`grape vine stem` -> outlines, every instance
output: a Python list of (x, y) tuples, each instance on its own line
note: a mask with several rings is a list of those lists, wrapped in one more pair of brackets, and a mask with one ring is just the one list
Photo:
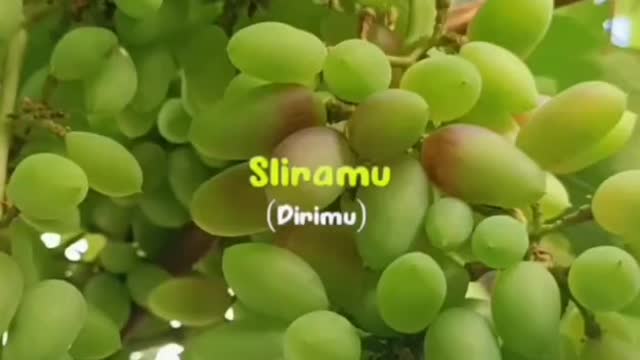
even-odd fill
[(565, 227), (573, 225), (576, 225), (593, 220), (593, 214), (591, 208), (592, 207), (588, 204), (579, 207), (573, 211), (554, 220), (546, 224), (542, 225), (536, 233), (538, 237), (560, 230)]
[[(2, 81), (2, 90), (0, 104), (0, 200), (4, 202), (8, 168), (8, 160), (11, 141), (11, 115), (14, 111), (16, 104), (18, 90), (24, 57), (28, 40), (28, 35), (26, 30), (22, 29), (15, 34), (9, 43)], [(5, 210), (4, 206), (0, 206), (0, 219), (4, 214)]]

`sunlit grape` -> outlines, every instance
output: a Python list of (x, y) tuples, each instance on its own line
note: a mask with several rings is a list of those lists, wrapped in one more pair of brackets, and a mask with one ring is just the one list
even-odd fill
[(128, 53), (122, 47), (110, 54), (105, 63), (99, 70), (84, 80), (85, 92), (85, 101), (87, 109), (92, 115), (106, 116), (115, 115), (124, 109), (131, 101), (134, 97), (137, 90), (138, 82), (136, 68)]
[(445, 250), (451, 250), (462, 246), (469, 238), (473, 230), (474, 225), (473, 212), (469, 205), (458, 199), (454, 198), (441, 198), (432, 205), (427, 212), (425, 223), (425, 227), (429, 242), (436, 247)]
[(512, 217), (504, 215), (498, 215), (486, 218), (478, 224), (473, 233), (471, 242), (474, 255), (483, 263), (493, 268), (500, 269), (506, 268), (522, 260), (529, 247), (529, 240), (526, 225)]
[(65, 34), (59, 41), (53, 51), (50, 63), (50, 73), (59, 80), (81, 80), (91, 76), (106, 66), (108, 60), (114, 53), (118, 51), (118, 40), (115, 34), (108, 29), (96, 27), (79, 27)]
[[(302, 316), (297, 319), (287, 328), (284, 339), (284, 360), (359, 360), (361, 353), (360, 339), (356, 330), (347, 320), (338, 314), (328, 311), (317, 311)], [(310, 338), (308, 334), (323, 334), (323, 336), (314, 336)]]

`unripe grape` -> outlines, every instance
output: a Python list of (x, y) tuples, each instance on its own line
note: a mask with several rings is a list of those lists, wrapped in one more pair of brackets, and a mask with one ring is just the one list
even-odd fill
[(244, 96), (252, 89), (268, 84), (268, 81), (257, 78), (243, 73), (238, 73), (229, 83), (225, 90), (224, 95), (224, 99), (228, 99), (240, 97)]
[(640, 180), (640, 170), (629, 170), (613, 175), (600, 184), (593, 197), (592, 204), (592, 212), (597, 223), (606, 230), (614, 234), (629, 236), (640, 233), (640, 227), (637, 220), (637, 209), (640, 209), (640, 188), (637, 187)]
[[(0, 252), (0, 332), (3, 333), (8, 330), (10, 324), (18, 308), (22, 297), (25, 284), (24, 277), (20, 268), (17, 262), (9, 256)], [(13, 241), (22, 241), (26, 239), (13, 239)]]
[(487, 217), (479, 223), (473, 233), (472, 238), (472, 246), (473, 254), (482, 262), (492, 268), (499, 269), (504, 269), (522, 260), (526, 253), (529, 246), (529, 240), (526, 225), (510, 216), (502, 215)]
[(419, 41), (432, 36), (434, 31), (437, 20), (439, 4), (434, 0), (412, 0), (408, 2), (408, 21), (406, 36), (406, 43), (412, 45)]
[(520, 262), (499, 273), (491, 300), (493, 317), (497, 331), (507, 347), (522, 355), (531, 356), (545, 352), (556, 337), (560, 322), (561, 308), (560, 290), (554, 278), (542, 264), (531, 262)]
[(155, 12), (159, 10), (162, 5), (163, 0), (115, 0), (116, 6), (130, 17), (135, 18), (142, 19), (151, 15)]
[(143, 193), (139, 200), (139, 208), (145, 216), (152, 223), (157, 226), (169, 228), (180, 228), (190, 221), (189, 211), (178, 200), (167, 182), (163, 182), (162, 186), (154, 191)]
[(176, 149), (169, 154), (168, 161), (168, 178), (169, 184), (175, 196), (184, 207), (188, 208), (192, 202), (193, 195), (200, 185), (201, 185), (212, 176), (212, 172), (200, 159), (191, 147), (184, 146)]
[[(612, 246), (599, 246), (585, 251), (577, 257), (571, 266), (568, 279), (569, 287), (576, 300), (590, 310), (599, 312), (616, 311), (620, 310), (632, 302), (640, 292), (640, 267), (632, 256), (623, 250)], [(593, 283), (598, 283), (599, 287), (594, 287)]]
[[(468, 360), (501, 360), (500, 350), (491, 328), (484, 318), (470, 310), (459, 308), (454, 308), (445, 311), (439, 315), (430, 327), (424, 342), (424, 347), (426, 359), (435, 360), (463, 359)], [(460, 332), (464, 330), (464, 336)]]
[[(510, 208), (523, 206), (533, 203), (543, 196), (545, 187), (545, 174), (538, 165), (505, 139), (489, 130), (477, 126), (460, 124), (448, 126), (436, 131), (426, 138), (423, 146), (422, 155), (423, 164), (431, 180), (446, 193), (473, 204), (485, 204)], [(487, 174), (487, 176), (478, 176), (478, 174)]]
[(23, 9), (23, 0), (3, 0), (0, 4), (0, 42), (8, 39), (18, 31), (24, 20)]
[[(20, 269), (23, 279), (25, 289), (52, 275), (51, 267), (53, 261), (51, 252), (46, 248), (41, 240), (41, 233), (31, 227), (20, 217), (12, 221), (8, 229), (8, 233), (11, 238), (11, 257), (16, 262)], [(8, 270), (7, 275), (11, 275)], [(15, 292), (14, 296), (19, 293)]]
[(115, 323), (100, 310), (93, 306), (89, 306), (87, 316), (84, 324), (73, 344), (69, 350), (69, 354), (75, 358), (80, 359), (103, 359), (115, 353), (122, 346), (119, 329)]
[(571, 207), (571, 203), (567, 189), (561, 181), (551, 173), (547, 173), (546, 180), (545, 194), (539, 201), (540, 209), (543, 220), (549, 220), (561, 215), (568, 209)]
[(454, 198), (441, 198), (432, 205), (427, 212), (425, 224), (426, 233), (429, 241), (434, 247), (444, 250), (453, 250), (463, 245), (469, 238), (473, 230), (474, 224), (473, 212), (469, 205), (458, 199)]
[(122, 134), (131, 139), (138, 138), (143, 136), (150, 132), (156, 123), (156, 112), (143, 113), (139, 113), (128, 107), (123, 110), (123, 111), (116, 115), (116, 121), (118, 128)]
[(148, 298), (152, 291), (159, 285), (170, 279), (171, 275), (167, 271), (160, 267), (152, 264), (140, 263), (127, 273), (126, 284), (131, 296), (132, 300), (137, 304), (144, 307), (148, 306)]
[(401, 256), (389, 265), (381, 275), (377, 288), (377, 301), (382, 319), (394, 330), (404, 333), (416, 333), (427, 327), (434, 319), (444, 303), (446, 292), (446, 280), (441, 268), (431, 257), (425, 254), (415, 252)]
[(626, 94), (614, 86), (603, 82), (593, 81), (578, 84), (569, 88), (557, 95), (535, 111), (531, 119), (521, 130), (518, 137), (517, 144), (521, 149), (540, 164), (545, 169), (554, 172), (557, 166), (588, 150), (594, 146), (606, 136), (622, 118), (626, 105)]
[(91, 278), (86, 284), (83, 290), (84, 296), (88, 304), (95, 307), (101, 311), (113, 321), (119, 328), (123, 328), (126, 324), (129, 318), (131, 311), (131, 301), (129, 293), (124, 284), (116, 277), (107, 273), (101, 273)]
[(528, 56), (542, 40), (550, 26), (554, 8), (554, 0), (488, 0), (476, 15), (469, 26), (468, 34), (470, 41), (486, 41), (503, 47), (524, 58)]
[(361, 102), (374, 93), (388, 88), (391, 82), (391, 66), (384, 52), (377, 46), (367, 41), (359, 39), (350, 39), (340, 43), (330, 49), (327, 56), (323, 71), (323, 78), (331, 92), (339, 98), (352, 102)]
[(482, 85), (482, 78), (475, 65), (461, 57), (452, 55), (442, 55), (419, 61), (408, 68), (402, 77), (400, 87), (417, 93), (425, 99), (430, 108), (432, 122), (438, 124), (454, 120), (464, 115), (472, 109), (480, 97)]
[(159, 189), (165, 183), (168, 170), (168, 156), (166, 150), (161, 146), (154, 142), (148, 141), (135, 144), (130, 150), (132, 154), (135, 158), (141, 167), (143, 178), (142, 191), (146, 193)]
[(85, 198), (88, 192), (88, 178), (82, 168), (72, 161), (61, 156), (48, 153), (41, 153), (29, 156), (20, 162), (10, 177), (7, 187), (7, 195), (10, 201), (22, 212), (30, 217), (46, 220), (60, 218), (62, 213), (71, 213)]
[(240, 301), (251, 309), (262, 314), (288, 321), (292, 321), (300, 316), (313, 311), (328, 309), (329, 305), (326, 292), (320, 278), (310, 265), (288, 250), (271, 245), (257, 243), (238, 244), (226, 249), (223, 255), (223, 272), (226, 280)]
[(429, 108), (426, 102), (418, 95), (402, 89), (388, 89), (376, 93), (369, 97), (357, 107), (351, 118), (347, 123), (347, 131), (350, 143), (356, 152), (365, 159), (377, 161), (388, 160), (402, 154), (420, 140), (425, 130), (429, 117)]
[(589, 339), (585, 344), (580, 354), (580, 360), (633, 360), (637, 359), (640, 352), (637, 345), (621, 340), (613, 336), (605, 334), (603, 337), (596, 339)]
[(136, 67), (138, 82), (136, 93), (130, 104), (131, 108), (142, 113), (150, 112), (160, 105), (167, 95), (171, 82), (175, 78), (177, 70), (175, 62), (170, 51), (166, 47), (160, 46), (153, 46), (132, 51), (131, 55)]
[(88, 112), (93, 115), (106, 116), (111, 116), (116, 114), (123, 110), (133, 99), (136, 93), (138, 84), (137, 71), (135, 65), (127, 52), (122, 48), (113, 52), (99, 70), (84, 80), (85, 92), (85, 101)]
[(107, 64), (108, 60), (114, 52), (118, 51), (118, 40), (115, 34), (109, 30), (104, 28), (84, 26), (74, 29), (65, 34), (57, 43), (52, 53), (49, 67), (51, 75), (60, 80), (66, 81), (73, 80), (81, 80), (93, 75), (95, 73), (102, 70)]
[(115, 274), (123, 274), (132, 270), (140, 260), (136, 253), (135, 248), (129, 243), (123, 242), (109, 241), (100, 254), (100, 262), (104, 269)]
[(188, 136), (191, 123), (191, 118), (184, 108), (181, 99), (169, 99), (163, 104), (158, 116), (158, 130), (163, 138), (169, 142), (175, 144), (182, 144), (188, 142)]
[(321, 71), (327, 54), (327, 50), (321, 40), (312, 34), (284, 23), (274, 22), (261, 22), (247, 27), (236, 32), (229, 42), (227, 50), (231, 62), (241, 71), (250, 75), (273, 82), (290, 83), (304, 83)]
[(348, 320), (336, 313), (328, 311), (316, 311), (302, 316), (295, 320), (286, 330), (284, 340), (284, 360), (361, 360), (361, 345), (358, 333)]
[[(116, 31), (123, 42), (132, 45), (147, 45), (160, 40), (166, 40), (175, 35), (178, 31), (182, 30), (188, 15), (188, 7), (184, 5), (184, 0), (163, 0), (160, 8), (144, 17), (139, 19), (130, 16), (120, 9), (115, 12), (114, 19), (114, 23)], [(144, 0), (147, 1), (155, 1), (153, 0)]]

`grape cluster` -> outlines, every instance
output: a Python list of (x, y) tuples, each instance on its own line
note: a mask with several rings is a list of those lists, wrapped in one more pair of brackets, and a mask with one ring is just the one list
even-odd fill
[[(552, 93), (542, 93), (541, 81), (525, 62), (547, 35), (554, 13), (554, 0), (486, 0), (463, 34), (451, 32), (447, 24), (449, 0), (234, 1), (190, 0), (39, 1), (0, 0), (1, 119), (0, 152), (3, 226), (0, 257), (0, 333), (6, 336), (0, 350), (1, 360), (128, 360), (138, 341), (171, 337), (184, 345), (184, 360), (374, 360), (378, 359), (473, 360), (632, 360), (640, 358), (640, 267), (638, 260), (640, 170), (617, 172), (601, 184), (585, 206), (574, 209), (562, 177), (589, 167), (621, 151), (632, 135), (637, 115), (628, 110), (628, 95), (615, 85), (592, 78)], [(311, 169), (383, 166), (390, 170), (388, 186), (322, 186), (308, 182), (295, 186), (252, 187), (250, 159), (260, 156), (287, 160), (289, 165)], [(270, 231), (268, 210), (272, 202), (311, 209), (351, 212), (367, 219), (365, 226), (289, 225)], [(572, 222), (591, 221), (623, 240), (574, 253), (561, 230)]]

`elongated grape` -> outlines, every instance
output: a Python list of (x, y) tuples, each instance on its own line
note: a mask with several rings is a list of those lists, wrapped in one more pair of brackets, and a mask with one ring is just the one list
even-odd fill
[(244, 96), (252, 89), (259, 87), (268, 83), (267, 81), (242, 73), (238, 73), (229, 83), (224, 93), (224, 98), (226, 99)]
[(375, 335), (387, 337), (395, 337), (400, 334), (394, 330), (382, 319), (378, 305), (377, 292), (377, 285), (381, 274), (368, 273), (364, 283), (360, 286), (361, 292), (357, 298), (353, 302), (352, 307), (346, 309), (347, 313), (352, 316), (352, 321), (358, 328)]
[[(327, 127), (311, 127), (296, 132), (283, 140), (273, 151), (272, 158), (289, 160), (287, 166), (296, 167), (303, 167), (311, 170), (309, 175), (317, 173), (322, 168), (337, 169), (344, 166), (352, 166), (355, 161), (355, 157), (351, 151), (344, 136), (337, 131)], [(315, 183), (309, 181), (310, 177), (302, 179), (293, 177), (291, 181), (298, 181), (298, 184), (291, 183), (286, 187), (288, 180), (282, 179), (278, 185), (265, 187), (268, 198), (275, 200), (280, 204), (286, 204), (310, 210), (317, 206), (320, 210), (335, 201), (345, 189), (340, 184), (332, 183), (328, 186), (319, 186)], [(250, 166), (259, 182), (264, 183), (275, 180), (269, 177), (266, 166), (272, 166), (265, 161), (261, 164), (251, 162)], [(304, 150), (309, 148), (322, 149), (324, 151), (311, 153)]]
[[(545, 188), (545, 174), (535, 162), (501, 136), (481, 127), (461, 124), (448, 126), (434, 132), (425, 140), (422, 151), (423, 164), (431, 180), (435, 183), (446, 193), (473, 204), (485, 204), (509, 208), (523, 206), (533, 203), (543, 196)], [(493, 174), (489, 177), (477, 176), (479, 174)]]
[[(359, 360), (361, 356), (361, 344), (359, 336), (356, 330), (348, 320), (338, 314), (328, 311), (316, 311), (304, 315), (295, 320), (287, 329), (284, 338), (284, 360)], [(309, 334), (322, 334), (322, 336), (309, 337)]]
[(433, 321), (443, 305), (446, 294), (446, 280), (443, 272), (434, 259), (425, 254), (415, 252), (401, 256), (389, 265), (381, 275), (377, 288), (377, 301), (382, 319), (394, 330), (404, 333), (416, 333), (424, 329)]
[(121, 133), (131, 139), (142, 137), (151, 131), (156, 122), (157, 115), (155, 112), (141, 113), (135, 111), (129, 107), (126, 107), (123, 111), (116, 115), (116, 120), (117, 126)]
[[(223, 255), (223, 272), (226, 280), (235, 293), (238, 299), (254, 311), (284, 320), (291, 321), (306, 313), (318, 310), (326, 310), (329, 305), (325, 289), (318, 274), (302, 259), (288, 250), (271, 245), (256, 243), (234, 245), (226, 249)], [(263, 264), (257, 268), (255, 264)]]
[(7, 189), (8, 198), (19, 210), (28, 216), (40, 219), (57, 219), (61, 213), (70, 213), (84, 200), (88, 192), (88, 178), (82, 168), (72, 161), (61, 156), (47, 153), (41, 153), (29, 156), (20, 162), (10, 177)]
[[(433, 360), (463, 359), (472, 360), (498, 360), (502, 359), (497, 341), (487, 321), (481, 316), (470, 310), (459, 308), (454, 308), (445, 311), (438, 316), (430, 327), (424, 342), (424, 349), (426, 358)], [(459, 333), (464, 328), (464, 337)]]
[[(308, 127), (325, 125), (326, 117), (326, 110), (318, 97), (310, 90), (300, 86), (280, 84), (270, 84), (254, 89), (245, 96), (220, 102), (206, 113), (194, 119), (190, 132), (190, 139), (195, 148), (205, 155), (223, 160), (243, 160), (259, 155), (270, 155), (274, 148), (286, 137), (297, 131)], [(236, 141), (240, 137), (244, 141)]]
[(118, 239), (123, 239), (130, 227), (132, 210), (129, 208), (119, 206), (110, 199), (106, 197), (99, 197), (95, 202), (91, 211), (91, 222), (100, 230), (104, 233), (113, 236)]
[(69, 350), (69, 354), (75, 358), (80, 359), (103, 359), (117, 352), (121, 347), (120, 331), (117, 325), (99, 309), (90, 305), (88, 308), (87, 316), (84, 324), (73, 344)]
[(176, 65), (169, 49), (161, 46), (153, 46), (132, 51), (131, 55), (137, 71), (138, 84), (135, 95), (130, 104), (133, 109), (142, 113), (150, 112), (160, 105), (167, 95), (171, 81), (173, 80), (177, 73)]
[(94, 190), (108, 196), (117, 197), (123, 197), (139, 193), (142, 187), (142, 169), (133, 155), (119, 143), (107, 137), (91, 133), (74, 131), (66, 134), (65, 141), (68, 156), (82, 168), (87, 175), (90, 187)]
[(163, 0), (137, 0), (133, 1), (129, 0), (115, 0), (116, 6), (130, 17), (140, 19), (153, 15), (162, 6)]
[(253, 187), (249, 182), (251, 172), (247, 163), (243, 163), (229, 168), (216, 175), (199, 187), (193, 195), (190, 208), (191, 215), (195, 223), (205, 231), (213, 235), (230, 236), (241, 236), (260, 232), (268, 229), (266, 218), (268, 203), (266, 195), (263, 189)]
[(356, 110), (347, 124), (350, 144), (359, 155), (366, 159), (378, 161), (383, 160), (388, 160), (401, 154), (417, 142), (424, 133), (429, 117), (429, 108), (426, 102), (418, 95), (402, 89), (389, 89), (377, 93), (367, 98)]
[(190, 206), (193, 195), (200, 185), (201, 185), (211, 177), (212, 172), (200, 159), (191, 147), (180, 147), (170, 153), (168, 159), (168, 180), (173, 193), (183, 206), (187, 208)]
[(613, 175), (600, 184), (594, 195), (592, 202), (592, 212), (597, 223), (606, 230), (614, 234), (629, 236), (640, 233), (640, 228), (634, 215), (640, 206), (640, 189), (636, 186), (640, 180), (640, 170), (629, 170)]
[(113, 241), (107, 243), (107, 244), (100, 254), (100, 262), (104, 269), (115, 274), (123, 274), (128, 272), (134, 268), (140, 260), (136, 254), (136, 251), (130, 243)]
[(188, 211), (177, 199), (169, 186), (168, 182), (164, 182), (161, 187), (151, 192), (144, 193), (139, 200), (139, 208), (145, 216), (152, 223), (160, 227), (173, 228), (178, 228), (186, 224), (189, 220), (189, 215)]
[(408, 251), (418, 235), (423, 232), (423, 223), (428, 206), (429, 190), (428, 180), (418, 161), (411, 157), (407, 156), (400, 158), (389, 164), (389, 168), (392, 179), (386, 187), (365, 187), (358, 190), (357, 197), (364, 205), (367, 212), (367, 222), (361, 232), (357, 234), (357, 243), (359, 251), (366, 265), (374, 269), (382, 270), (395, 259)]
[(521, 262), (499, 273), (491, 301), (493, 317), (496, 329), (507, 347), (520, 354), (530, 356), (545, 352), (556, 337), (560, 320), (561, 308), (560, 291), (554, 278), (541, 263)]
[[(594, 146), (606, 136), (622, 118), (626, 105), (626, 94), (616, 87), (607, 83), (596, 81), (577, 84), (565, 90), (547, 102), (535, 112), (530, 120), (520, 131), (517, 141), (517, 145), (544, 168), (553, 172), (556, 166), (588, 150)], [(556, 145), (548, 146), (549, 142)]]
[(433, 0), (409, 0), (408, 17), (408, 22), (406, 36), (406, 43), (411, 45), (419, 41), (432, 36), (437, 19), (436, 19), (438, 11), (437, 6), (437, 1)]
[(2, 289), (0, 297), (0, 332), (4, 333), (8, 329), (21, 301), (25, 284), (24, 276), (17, 262), (8, 255), (0, 253), (0, 286)]
[(103, 116), (115, 115), (121, 111), (129, 104), (136, 94), (138, 83), (137, 71), (135, 65), (126, 50), (120, 48), (112, 53), (103, 65), (97, 72), (86, 78), (84, 82), (85, 90), (85, 101), (88, 112), (91, 114)]
[(533, 75), (525, 63), (512, 53), (502, 47), (485, 42), (474, 41), (463, 46), (460, 52), (461, 56), (476, 66), (482, 78), (482, 86), (481, 99), (494, 107), (503, 109), (512, 114), (523, 113), (536, 107), (538, 95)]
[(551, 173), (547, 173), (546, 182), (545, 194), (539, 201), (540, 209), (543, 219), (548, 220), (559, 216), (572, 206), (567, 189), (561, 181)]
[(148, 305), (152, 313), (168, 321), (176, 320), (188, 326), (205, 326), (223, 320), (225, 313), (232, 303), (231, 298), (227, 291), (227, 286), (221, 278), (183, 277), (165, 281), (152, 290), (148, 297)]
[(472, 41), (486, 41), (503, 47), (524, 58), (528, 56), (542, 40), (550, 26), (554, 8), (554, 0), (488, 0), (474, 18), (469, 27), (468, 37)]
[(152, 264), (140, 263), (133, 268), (127, 275), (126, 284), (131, 296), (132, 300), (139, 305), (144, 307), (148, 306), (148, 298), (152, 291), (158, 286), (171, 278), (171, 275), (164, 269)]
[(352, 102), (361, 102), (369, 96), (377, 92), (388, 88), (392, 78), (391, 66), (384, 52), (377, 46), (367, 41), (359, 39), (350, 39), (337, 44), (329, 50), (323, 70), (323, 78), (331, 92), (341, 99)]
[(186, 143), (188, 140), (188, 136), (191, 123), (191, 118), (184, 108), (180, 99), (168, 99), (163, 105), (158, 115), (158, 129), (163, 138), (171, 143), (178, 144)]
[(472, 246), (473, 254), (482, 262), (492, 268), (499, 269), (504, 269), (519, 262), (524, 258), (529, 246), (529, 240), (526, 225), (512, 217), (503, 215), (498, 215), (486, 218), (479, 223), (473, 233), (472, 238)]
[(134, 145), (131, 149), (131, 154), (135, 157), (141, 168), (143, 176), (143, 181), (142, 188), (143, 192), (149, 192), (159, 189), (165, 182), (168, 169), (168, 154), (161, 146), (154, 142), (146, 141)]
[(120, 328), (124, 327), (129, 318), (131, 310), (131, 301), (128, 290), (122, 282), (114, 276), (106, 273), (102, 273), (94, 276), (87, 282), (83, 290), (83, 293), (88, 304), (95, 307), (101, 311), (113, 321)]
[(427, 212), (425, 223), (426, 233), (431, 244), (436, 247), (443, 250), (450, 250), (455, 249), (463, 245), (469, 238), (473, 230), (474, 224), (473, 212), (469, 205), (458, 199), (445, 197), (438, 200), (433, 204)]
[(167, 40), (178, 33), (183, 27), (188, 15), (188, 7), (184, 5), (184, 0), (163, 0), (162, 4), (158, 10), (151, 13), (143, 18), (137, 19), (128, 15), (123, 11), (119, 9), (115, 12), (114, 23), (116, 31), (123, 42), (132, 45), (147, 45), (160, 40)]
[(327, 54), (327, 50), (322, 41), (312, 34), (284, 23), (274, 22), (261, 22), (242, 29), (235, 33), (229, 42), (227, 49), (231, 63), (241, 71), (250, 75), (273, 82), (290, 83), (305, 83), (321, 71)]
[(5, 0), (0, 5), (0, 40), (6, 40), (16, 33), (24, 20), (23, 9), (23, 0)]
[(11, 336), (5, 348), (5, 355), (10, 359), (27, 359), (42, 360), (55, 358), (66, 352), (80, 332), (87, 316), (87, 305), (82, 295), (74, 286), (62, 280), (46, 280), (37, 284), (25, 292), (24, 296), (12, 325)]
[(400, 88), (415, 92), (424, 98), (430, 108), (431, 119), (437, 124), (454, 120), (464, 115), (472, 109), (480, 97), (482, 85), (482, 78), (475, 65), (461, 57), (450, 55), (442, 55), (419, 61), (408, 68), (401, 78)]
[(58, 42), (52, 53), (49, 67), (51, 75), (60, 80), (66, 81), (73, 80), (81, 80), (91, 76), (107, 65), (107, 61), (118, 48), (118, 40), (115, 34), (109, 30), (104, 28), (86, 26), (74, 29), (65, 34)]
[[(640, 268), (634, 258), (624, 250), (611, 246), (599, 246), (586, 251), (576, 258), (571, 267), (568, 280), (571, 292), (582, 305), (593, 311), (603, 312), (620, 310), (632, 302), (635, 297), (640, 293)], [(592, 283), (599, 283), (599, 287), (593, 287)]]

